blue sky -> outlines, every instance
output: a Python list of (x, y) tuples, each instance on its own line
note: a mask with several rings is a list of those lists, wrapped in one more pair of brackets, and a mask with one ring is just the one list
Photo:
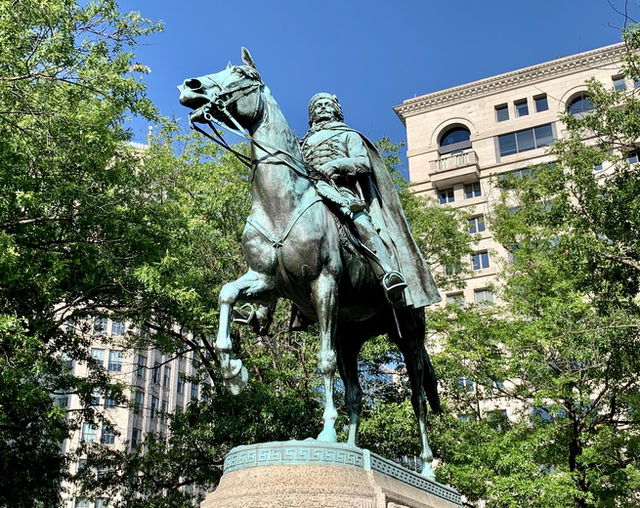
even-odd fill
[[(261, 74), (297, 134), (303, 136), (307, 127), (307, 102), (318, 91), (334, 92), (340, 99), (347, 124), (375, 140), (387, 135), (394, 141), (405, 141), (405, 130), (392, 108), (406, 99), (564, 56), (618, 42), (624, 19), (604, 0), (452, 0), (441, 2), (430, 0), (321, 0), (255, 0), (182, 2), (161, 0), (120, 0), (121, 11), (140, 11), (144, 17), (164, 22), (164, 31), (146, 38), (137, 50), (136, 59), (153, 70), (145, 79), (150, 97), (164, 115), (179, 118), (186, 127), (187, 110), (178, 103), (177, 85), (187, 78), (220, 71), (229, 61), (240, 64), (240, 46), (249, 48)], [(133, 122), (134, 140), (144, 141), (146, 126), (139, 122)], [(627, 0), (628, 13), (638, 19), (640, 0)], [(625, 0), (610, 0), (616, 10), (624, 10)]]

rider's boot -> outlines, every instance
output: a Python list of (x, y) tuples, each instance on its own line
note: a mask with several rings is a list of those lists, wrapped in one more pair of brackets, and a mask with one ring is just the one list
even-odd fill
[(354, 221), (360, 239), (366, 248), (370, 264), (376, 276), (380, 280), (386, 296), (392, 305), (399, 307), (404, 305), (404, 290), (407, 286), (406, 282), (402, 274), (392, 267), (392, 260), (380, 236), (370, 220), (368, 214), (363, 213), (359, 213), (354, 215)]

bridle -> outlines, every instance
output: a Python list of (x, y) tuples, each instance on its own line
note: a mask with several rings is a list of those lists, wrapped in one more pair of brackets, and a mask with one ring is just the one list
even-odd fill
[[(286, 165), (299, 176), (312, 181), (327, 180), (324, 175), (312, 176), (312, 173), (317, 173), (312, 167), (298, 157), (285, 150), (271, 146), (265, 143), (257, 141), (251, 134), (247, 133), (230, 111), (228, 107), (257, 90), (262, 91), (264, 87), (264, 83), (255, 80), (243, 86), (239, 86), (227, 90), (223, 86), (225, 82), (220, 84), (211, 78), (207, 78), (222, 92), (213, 100), (194, 111), (200, 111), (207, 124), (216, 137), (212, 136), (189, 119), (190, 127), (203, 135), (234, 155), (243, 164), (252, 170), (252, 181), (259, 164), (270, 158), (273, 158)], [(252, 143), (266, 154), (262, 159), (256, 160), (232, 148), (224, 138), (223, 134), (217, 127), (232, 133)], [(235, 129), (230, 128), (223, 122), (215, 118), (209, 111), (213, 106), (234, 125)], [(252, 119), (256, 119), (260, 105), (260, 94), (256, 94)], [(290, 160), (280, 157), (279, 154), (286, 155)]]

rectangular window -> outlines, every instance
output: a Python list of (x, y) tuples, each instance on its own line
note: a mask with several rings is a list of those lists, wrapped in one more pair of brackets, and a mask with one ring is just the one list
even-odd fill
[(105, 424), (102, 428), (101, 441), (102, 444), (115, 444), (115, 435), (116, 437), (115, 429), (113, 426)]
[(471, 184), (465, 184), (464, 187), (465, 198), (468, 199), (481, 196), (481, 187), (480, 182), (475, 182)]
[(150, 416), (152, 419), (156, 417), (156, 412), (157, 414), (159, 404), (159, 400), (156, 396), (152, 396), (150, 409), (151, 413)]
[(473, 392), (474, 388), (474, 383), (473, 381), (462, 376), (463, 377), (458, 377), (457, 382), (458, 386), (463, 390), (469, 393)]
[(552, 124), (546, 124), (540, 126), (498, 136), (498, 145), (500, 156), (505, 156), (546, 146), (552, 144), (554, 140), (553, 133)]
[(152, 380), (154, 384), (158, 384), (160, 379), (160, 362), (156, 361), (155, 360), (154, 365), (152, 371)]
[(464, 306), (464, 296), (462, 292), (458, 292), (454, 293), (446, 294), (446, 298), (447, 304), (454, 305), (462, 307)]
[(540, 112), (548, 110), (548, 102), (546, 93), (541, 95), (533, 97), (534, 100), (536, 112)]
[(493, 302), (493, 296), (491, 291), (487, 289), (479, 289), (474, 291), (474, 301), (476, 305), (482, 306), (487, 305)]
[(550, 124), (546, 124), (534, 128), (534, 136), (537, 149), (538, 148), (545, 146), (551, 145), (554, 140), (552, 125)]
[(179, 374), (178, 372), (177, 387), (177, 393), (181, 393), (180, 394), (184, 393), (184, 389), (185, 381), (184, 374), (180, 372)]
[(104, 402), (104, 407), (107, 408), (113, 408), (118, 406), (117, 401), (114, 399), (105, 397)]
[(493, 381), (493, 385), (496, 389), (500, 390), (504, 390), (505, 386), (503, 381), (499, 380), (495, 380)]
[(124, 321), (112, 321), (111, 331), (111, 335), (116, 336), (123, 336), (125, 332), (125, 325)]
[(141, 440), (141, 430), (137, 428), (133, 428), (132, 430), (131, 443), (131, 448), (135, 448), (136, 447), (140, 444)]
[(103, 367), (104, 363), (104, 349), (96, 348), (92, 348), (90, 353), (94, 364), (99, 367)]
[(462, 414), (458, 415), (458, 420), (463, 422), (470, 421), (475, 421), (477, 418), (475, 413), (469, 413), (467, 414)]
[(627, 155), (627, 159), (628, 163), (633, 164), (638, 163), (640, 159), (640, 151), (638, 150), (634, 150), (636, 151), (631, 152)]
[(171, 368), (167, 365), (166, 364), (164, 369), (163, 384), (163, 388), (168, 389), (170, 385), (171, 373)]
[(199, 386), (197, 383), (191, 383), (190, 400), (193, 401), (197, 399), (198, 398)]
[(469, 233), (479, 233), (485, 231), (484, 215), (480, 215), (475, 217), (468, 219), (469, 229)]
[(489, 267), (489, 256), (488, 251), (481, 251), (471, 255), (471, 261), (473, 270), (477, 270), (484, 269)]
[(146, 373), (146, 357), (142, 355), (138, 355), (137, 358), (137, 366), (136, 373), (137, 377), (141, 379), (145, 379)]
[(69, 397), (67, 396), (58, 396), (54, 398), (54, 403), (55, 407), (60, 408), (68, 408), (69, 404)]
[(82, 440), (86, 442), (95, 442), (97, 438), (97, 428), (95, 425), (88, 423), (83, 423), (82, 430)]
[(168, 412), (168, 401), (164, 400), (166, 401), (162, 401), (162, 412), (161, 419), (164, 421), (166, 421)]
[(144, 403), (144, 393), (140, 391), (135, 391), (134, 394), (134, 412), (138, 413), (138, 414), (142, 412), (143, 407)]
[(523, 169), (518, 169), (514, 170), (511, 174), (514, 178), (523, 179), (524, 177), (532, 174), (532, 170), (529, 168), (521, 168)]
[(454, 200), (454, 191), (453, 187), (449, 187), (451, 188), (442, 189), (438, 191), (438, 195), (439, 201), (440, 204), (444, 204), (455, 201)]
[(90, 500), (84, 499), (76, 499), (75, 504), (75, 508), (94, 508), (90, 505), (94, 504), (89, 501)]
[(498, 137), (499, 149), (500, 156), (505, 156), (517, 153), (518, 152), (517, 147), (515, 133), (508, 133), (510, 134), (505, 134)]
[(516, 133), (516, 141), (518, 149), (518, 152), (528, 151), (536, 148), (533, 129), (529, 129), (517, 132)]
[(101, 334), (105, 334), (107, 330), (108, 321), (106, 317), (96, 317), (95, 319), (94, 317), (93, 329), (93, 333), (96, 334), (100, 335)]
[(625, 76), (621, 76), (617, 75), (619, 76), (614, 76), (612, 77), (613, 85), (614, 89), (619, 91), (627, 89), (626, 88)]
[(601, 163), (599, 164), (595, 164), (594, 167), (594, 172), (602, 171), (603, 169), (603, 164)]
[(518, 117), (527, 116), (529, 113), (527, 100), (526, 99), (522, 99), (514, 102), (515, 111), (516, 113), (516, 117)]
[(119, 372), (122, 370), (122, 350), (111, 350), (109, 353), (108, 371)]
[(636, 88), (640, 87), (640, 78), (635, 78), (633, 82), (634, 88)]
[(495, 107), (496, 117), (497, 122), (500, 122), (505, 121), (509, 119), (508, 105), (507, 104), (503, 104)]

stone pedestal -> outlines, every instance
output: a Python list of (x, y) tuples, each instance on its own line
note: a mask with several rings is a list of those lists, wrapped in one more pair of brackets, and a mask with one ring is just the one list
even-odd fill
[(449, 508), (461, 506), (459, 494), (451, 488), (425, 478), (369, 451), (340, 443), (325, 443), (310, 439), (303, 441), (276, 442), (236, 447), (226, 456), (223, 475), (217, 489), (206, 497), (201, 508), (416, 508)]

